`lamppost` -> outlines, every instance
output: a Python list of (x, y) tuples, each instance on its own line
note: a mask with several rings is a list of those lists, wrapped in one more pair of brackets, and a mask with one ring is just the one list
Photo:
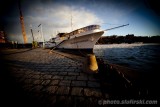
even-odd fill
[(31, 32), (33, 41), (32, 42), (32, 48), (35, 48), (36, 46), (34, 39), (32, 27), (32, 25), (30, 25)]
[(41, 30), (38, 30), (38, 34), (39, 38), (42, 38), (40, 31)]
[(42, 29), (42, 24), (39, 24), (38, 27), (41, 27), (41, 32), (43, 43), (43, 49), (44, 47), (44, 41), (45, 43), (43, 34)]
[(33, 41), (34, 43), (34, 38), (33, 34), (32, 25), (30, 25), (31, 31)]

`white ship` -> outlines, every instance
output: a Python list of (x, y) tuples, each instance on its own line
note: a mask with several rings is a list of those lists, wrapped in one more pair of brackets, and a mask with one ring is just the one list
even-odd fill
[(87, 52), (92, 52), (95, 44), (96, 44), (96, 43), (104, 33), (104, 31), (105, 31), (121, 27), (125, 26), (127, 25), (124, 25), (108, 29), (104, 30), (102, 30), (100, 29), (100, 25), (91, 25), (84, 27), (73, 31), (69, 33), (58, 33), (55, 38), (50, 39), (50, 43), (51, 41), (52, 43), (53, 48), (57, 49), (61, 49), (76, 50), (83, 50)]

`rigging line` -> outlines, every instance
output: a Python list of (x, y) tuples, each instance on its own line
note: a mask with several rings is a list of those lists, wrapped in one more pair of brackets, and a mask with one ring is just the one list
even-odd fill
[(121, 24), (117, 24), (105, 23), (100, 23), (103, 24), (114, 25), (123, 25)]
[(127, 26), (130, 24), (126, 24), (124, 25), (123, 25), (111, 28), (103, 30), (106, 31), (111, 30), (122, 27)]
[(82, 56), (86, 56), (86, 53), (82, 52), (79, 48), (78, 50), (79, 52)]

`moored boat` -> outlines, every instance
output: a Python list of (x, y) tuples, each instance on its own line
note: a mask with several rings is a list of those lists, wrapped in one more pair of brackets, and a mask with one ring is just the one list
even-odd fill
[(76, 50), (82, 50), (87, 52), (91, 52), (92, 54), (94, 46), (96, 43), (104, 33), (104, 31), (110, 30), (121, 27), (125, 26), (127, 25), (124, 25), (108, 29), (104, 30), (100, 29), (100, 25), (90, 25), (79, 29), (77, 29), (69, 33), (58, 33), (55, 38), (51, 38), (50, 41), (51, 42), (54, 44), (55, 44), (53, 48), (58, 49)]

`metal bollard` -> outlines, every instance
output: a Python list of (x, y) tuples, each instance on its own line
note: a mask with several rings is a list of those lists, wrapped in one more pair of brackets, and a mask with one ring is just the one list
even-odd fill
[(87, 72), (92, 73), (98, 73), (98, 66), (96, 58), (94, 54), (89, 54), (87, 55), (87, 59), (86, 63), (87, 61), (86, 68), (87, 66), (86, 70), (87, 68)]

